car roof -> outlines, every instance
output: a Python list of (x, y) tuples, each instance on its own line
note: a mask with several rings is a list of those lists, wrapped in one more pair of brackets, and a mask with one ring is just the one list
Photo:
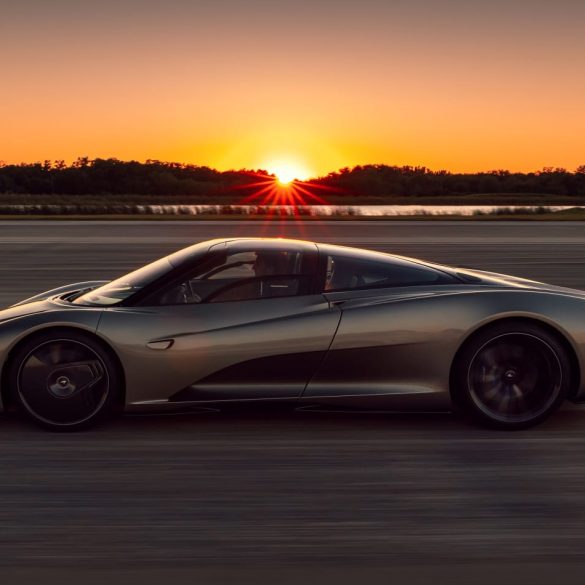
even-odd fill
[(248, 248), (252, 246), (259, 249), (269, 250), (281, 247), (302, 251), (311, 251), (315, 252), (318, 248), (316, 243), (308, 241), (282, 238), (237, 238), (233, 239), (225, 240), (225, 245), (230, 249)]
[(301, 251), (315, 251), (319, 250), (324, 252), (368, 257), (404, 258), (396, 254), (334, 244), (320, 243), (304, 240), (287, 238), (249, 237), (236, 237), (232, 238), (219, 238), (203, 241), (177, 251), (168, 257), (174, 265), (187, 260), (196, 254), (208, 251), (212, 248), (225, 246), (230, 249), (247, 249), (251, 246), (266, 250), (273, 249), (283, 246)]
[(203, 254), (214, 248), (226, 247), (232, 250), (243, 249), (249, 249), (250, 245), (260, 249), (268, 250), (275, 249), (284, 245), (290, 249), (308, 252), (317, 252), (318, 249), (316, 244), (308, 241), (280, 238), (266, 238), (242, 237), (240, 238), (225, 238), (203, 241), (188, 247), (181, 249), (167, 257), (171, 264), (176, 267), (191, 260), (196, 255)]
[(233, 238), (219, 238), (200, 242), (171, 254), (168, 258), (174, 266), (188, 262), (197, 254), (203, 254), (215, 247), (224, 247), (231, 250), (248, 249), (252, 246), (262, 250), (272, 250), (285, 246), (290, 249), (307, 252), (323, 252), (327, 254), (336, 254), (352, 256), (356, 258), (371, 259), (380, 259), (384, 257), (389, 260), (407, 261), (445, 271), (453, 272), (452, 268), (446, 266), (438, 265), (422, 260), (402, 256), (390, 253), (332, 244), (318, 243), (305, 240), (282, 238), (244, 237), (237, 237)]

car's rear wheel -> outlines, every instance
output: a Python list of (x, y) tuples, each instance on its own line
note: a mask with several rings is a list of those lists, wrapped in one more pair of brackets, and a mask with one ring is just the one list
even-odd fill
[(460, 409), (475, 420), (489, 426), (505, 429), (517, 429), (529, 427), (542, 421), (555, 411), (566, 397), (570, 384), (570, 363), (563, 346), (557, 337), (538, 325), (520, 322), (508, 322), (488, 328), (473, 337), (464, 347), (455, 365), (453, 397)]
[(11, 362), (10, 374), (10, 385), (20, 409), (36, 423), (53, 430), (76, 430), (90, 426), (111, 413), (120, 392), (120, 377), (114, 360), (99, 342), (88, 335), (72, 331), (62, 332), (49, 332), (35, 336), (26, 342), (18, 349)]

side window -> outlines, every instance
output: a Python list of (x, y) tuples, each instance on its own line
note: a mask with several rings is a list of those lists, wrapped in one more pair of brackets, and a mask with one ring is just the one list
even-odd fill
[(303, 254), (295, 250), (267, 250), (255, 250), (224, 252), (212, 255), (190, 274), (186, 279), (163, 292), (159, 300), (159, 304), (181, 304), (223, 302), (302, 295), (310, 284), (308, 275), (303, 274)]
[(391, 258), (382, 260), (338, 255), (328, 255), (324, 290), (329, 292), (355, 289), (409, 286), (449, 283), (453, 283), (452, 279), (447, 275), (435, 269), (397, 258)]
[(246, 300), (292, 296), (300, 295), (306, 277), (300, 276), (266, 276), (241, 282), (237, 282), (222, 288), (210, 295), (205, 302), (220, 302)]

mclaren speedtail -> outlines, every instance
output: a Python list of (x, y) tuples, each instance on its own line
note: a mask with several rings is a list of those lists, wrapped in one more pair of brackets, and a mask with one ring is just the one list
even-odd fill
[(519, 429), (538, 423), (555, 411), (563, 401), (585, 402), (585, 293), (494, 273), (449, 267), (384, 253), (285, 239), (224, 239), (198, 243), (110, 282), (98, 281), (73, 284), (32, 297), (0, 312), (1, 397), (4, 409), (19, 409), (42, 426), (59, 430), (81, 429), (117, 411), (155, 411), (222, 407), (233, 403), (273, 401), (299, 409), (455, 410), (480, 423), (503, 429)]

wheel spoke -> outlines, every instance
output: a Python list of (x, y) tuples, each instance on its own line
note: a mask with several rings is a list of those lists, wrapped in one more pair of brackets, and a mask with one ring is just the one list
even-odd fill
[(49, 352), (50, 363), (55, 365), (61, 363), (62, 359), (62, 343), (55, 343), (51, 344)]
[(503, 386), (502, 391), (498, 396), (498, 410), (501, 412), (506, 412), (508, 409), (510, 401), (510, 390), (508, 386)]
[(46, 361), (42, 361), (36, 354), (30, 357), (28, 364), (28, 367), (32, 369), (45, 368), (49, 366)]
[(513, 384), (512, 386), (513, 394), (515, 398), (519, 398), (523, 396), (523, 393), (519, 386), (517, 384)]
[(502, 384), (498, 383), (488, 390), (484, 392), (483, 396), (487, 403), (488, 402), (493, 400), (501, 393), (502, 389)]
[(487, 350), (482, 354), (481, 358), (484, 364), (486, 364), (489, 369), (493, 369), (498, 366), (499, 362), (498, 353), (495, 348)]

